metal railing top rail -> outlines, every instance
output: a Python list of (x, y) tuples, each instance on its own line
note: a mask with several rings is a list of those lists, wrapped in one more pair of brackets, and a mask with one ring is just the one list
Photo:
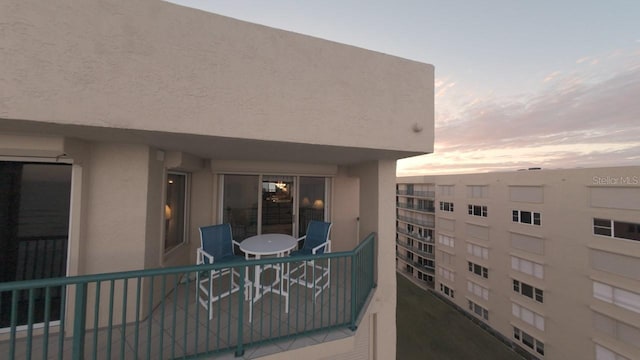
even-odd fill
[[(268, 265), (274, 263), (274, 258), (265, 258), (263, 259), (258, 259), (231, 261), (220, 264), (209, 264), (178, 266), (170, 267), (105, 273), (81, 275), (53, 278), (26, 280), (0, 283), (0, 292), (15, 290), (24, 290), (30, 288), (77, 284), (86, 282), (128, 279), (151, 276), (168, 275), (201, 271), (218, 270), (245, 266)], [(278, 263), (287, 263), (335, 258), (355, 255), (365, 246), (368, 241), (372, 241), (375, 237), (375, 233), (371, 233), (355, 248), (350, 251), (335, 252), (319, 254), (305, 255), (300, 255), (293, 258), (284, 257), (276, 259)]]

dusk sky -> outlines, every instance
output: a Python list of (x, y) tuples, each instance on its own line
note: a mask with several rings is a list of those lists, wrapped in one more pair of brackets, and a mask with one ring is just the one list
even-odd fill
[(640, 165), (640, 1), (551, 0), (527, 1), (429, 1), (425, 0), (365, 1), (340, 0), (310, 1), (279, 0), (255, 1), (172, 0), (172, 2), (251, 22), (300, 33), (435, 65), (435, 152), (431, 154), (398, 161), (398, 176), (518, 170), (527, 167), (564, 168), (627, 165)]

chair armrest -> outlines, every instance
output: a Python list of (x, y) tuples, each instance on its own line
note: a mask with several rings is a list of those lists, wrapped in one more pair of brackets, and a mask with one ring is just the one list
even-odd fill
[[(312, 254), (316, 254), (316, 252), (323, 247), (327, 247), (330, 243), (329, 239), (328, 241), (324, 242), (321, 244), (317, 246), (312, 249)], [(325, 248), (325, 252), (327, 252), (327, 249)]]
[(232, 240), (232, 244), (238, 246), (238, 248), (241, 244), (238, 242), (234, 240)]
[(297, 242), (299, 242), (306, 239), (306, 235), (303, 236), (297, 239)]
[(212, 264), (214, 261), (214, 256), (209, 254), (201, 248), (198, 248), (197, 251), (197, 265), (206, 263), (204, 261), (205, 256), (209, 261), (209, 264)]

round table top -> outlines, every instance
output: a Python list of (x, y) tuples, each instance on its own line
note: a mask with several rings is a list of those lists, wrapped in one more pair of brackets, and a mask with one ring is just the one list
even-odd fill
[(240, 249), (246, 253), (254, 255), (277, 255), (294, 249), (298, 244), (297, 239), (290, 235), (284, 234), (260, 234), (262, 235), (257, 235), (247, 238), (240, 243)]

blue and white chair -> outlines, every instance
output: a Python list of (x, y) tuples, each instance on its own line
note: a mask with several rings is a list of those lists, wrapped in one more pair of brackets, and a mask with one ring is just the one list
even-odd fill
[[(304, 261), (300, 264), (294, 263), (290, 263), (290, 268), (285, 277), (289, 280), (289, 284), (298, 284), (313, 289), (314, 298), (314, 302), (324, 289), (330, 287), (330, 259), (326, 259), (321, 262), (314, 260)], [(301, 249), (291, 252), (290, 256), (295, 258), (301, 256), (321, 254), (331, 252), (331, 241), (329, 238), (332, 223), (312, 220), (308, 225), (306, 235), (297, 239), (304, 242)]]
[[(231, 228), (230, 224), (221, 224), (215, 225), (200, 227), (200, 246), (197, 250), (197, 264), (220, 264), (239, 261), (246, 261), (244, 256), (235, 255), (233, 246), (240, 244), (233, 240)], [(196, 279), (196, 295), (200, 304), (208, 310), (210, 320), (213, 316), (213, 303), (222, 299), (240, 290), (240, 276), (238, 272), (231, 268), (223, 268), (218, 270), (204, 271), (197, 272)], [(245, 285), (245, 291), (251, 291), (251, 284), (246, 280)], [(227, 274), (231, 278), (224, 282), (221, 278)], [(213, 292), (218, 287), (225, 289), (215, 293)], [(250, 293), (245, 293), (246, 297), (250, 297)]]

